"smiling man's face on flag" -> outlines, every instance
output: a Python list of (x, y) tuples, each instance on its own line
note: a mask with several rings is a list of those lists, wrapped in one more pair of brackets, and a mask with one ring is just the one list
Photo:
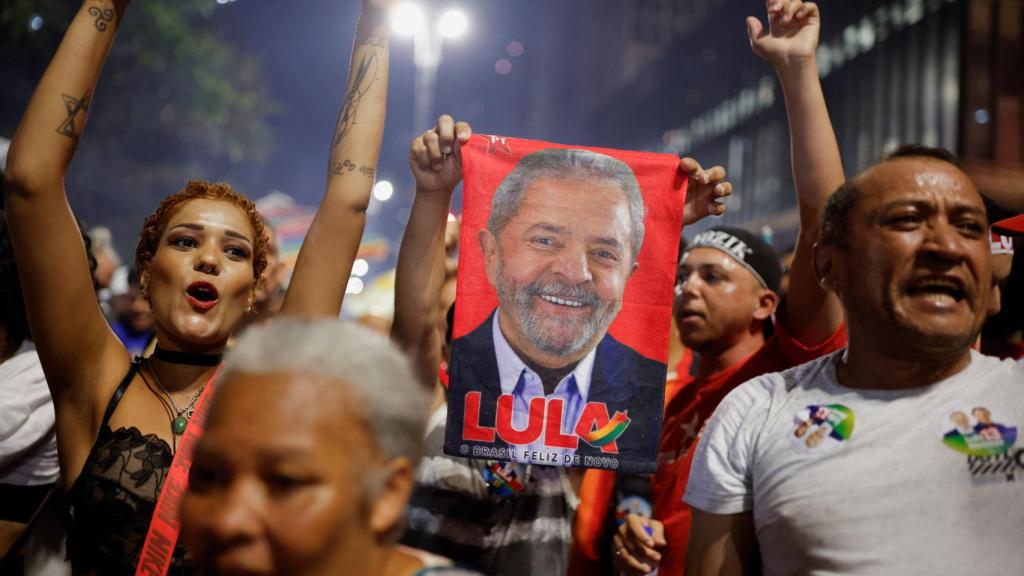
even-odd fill
[(556, 367), (577, 361), (597, 345), (618, 313), (626, 283), (635, 268), (635, 254), (640, 247), (634, 245), (630, 208), (626, 193), (618, 181), (602, 177), (558, 178), (537, 178), (528, 184), (513, 215), (495, 237), (487, 230), (481, 231), (481, 243), (487, 264), (488, 279), (498, 294), (502, 325), (506, 330), (511, 345), (540, 365)]
[(476, 135), (462, 149), (464, 177), (464, 210), (450, 368), (448, 420), (444, 450), (447, 455), (534, 464), (589, 467), (641, 473), (653, 472), (663, 399), (672, 286), (687, 179), (680, 177), (678, 158), (669, 154), (582, 148), (505, 137)]

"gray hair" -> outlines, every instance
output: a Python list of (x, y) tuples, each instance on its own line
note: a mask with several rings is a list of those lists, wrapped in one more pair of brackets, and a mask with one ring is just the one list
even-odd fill
[(495, 191), (487, 226), (490, 233), (496, 238), (517, 212), (526, 190), (534, 180), (545, 178), (564, 180), (569, 179), (589, 179), (614, 180), (625, 194), (629, 207), (631, 227), (631, 247), (632, 263), (636, 262), (644, 237), (644, 205), (638, 182), (632, 170), (623, 162), (613, 157), (588, 150), (549, 148), (525, 156), (504, 179)]
[(359, 401), (348, 407), (365, 422), (376, 445), (387, 458), (406, 457), (414, 467), (422, 456), (424, 434), (430, 406), (430, 397), (414, 373), (409, 359), (385, 337), (364, 327), (332, 318), (311, 320), (281, 317), (250, 328), (239, 337), (237, 344), (228, 354), (220, 378), (224, 380), (234, 374), (263, 375), (290, 373), (315, 375), (343, 382)]

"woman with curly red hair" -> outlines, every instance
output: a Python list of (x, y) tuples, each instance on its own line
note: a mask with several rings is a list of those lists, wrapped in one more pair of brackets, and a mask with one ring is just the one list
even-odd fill
[[(157, 349), (151, 358), (133, 360), (108, 327), (95, 298), (82, 240), (64, 194), (64, 176), (84, 127), (99, 73), (130, 0), (85, 0), (31, 99), (10, 147), (6, 172), (8, 217), (30, 325), (55, 405), (62, 481), (71, 501), (70, 554), (76, 573), (192, 573), (191, 565), (177, 541), (177, 500), (187, 480), (191, 443), (201, 430), (201, 417), (210, 382), (227, 342), (249, 307), (267, 260), (267, 233), (253, 203), (227, 185), (194, 181), (165, 200), (145, 222), (135, 258), (142, 286), (154, 312)], [(337, 316), (363, 229), (384, 123), (388, 68), (388, 49), (381, 0), (364, 0), (343, 107), (332, 141), (327, 186), (321, 206), (301, 251), (281, 313), (305, 316)]]

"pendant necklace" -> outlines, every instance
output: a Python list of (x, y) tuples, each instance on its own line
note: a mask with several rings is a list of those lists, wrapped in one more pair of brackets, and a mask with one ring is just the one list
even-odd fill
[(176, 437), (182, 436), (192, 415), (199, 397), (205, 387), (205, 383), (196, 390), (188, 404), (183, 409), (178, 409), (172, 396), (162, 384), (152, 364), (150, 364), (150, 369), (157, 384), (166, 396), (170, 402), (175, 415), (171, 423), (172, 434)]

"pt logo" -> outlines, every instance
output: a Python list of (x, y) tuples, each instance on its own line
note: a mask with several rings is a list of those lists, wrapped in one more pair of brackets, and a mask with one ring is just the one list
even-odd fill
[(493, 443), (496, 437), (510, 445), (530, 445), (543, 437), (543, 445), (548, 448), (577, 449), (580, 439), (605, 453), (618, 454), (616, 441), (626, 430), (631, 422), (626, 412), (618, 411), (610, 417), (605, 403), (597, 402), (587, 403), (573, 429), (573, 434), (563, 434), (562, 429), (563, 399), (538, 397), (530, 400), (528, 425), (523, 430), (516, 430), (513, 425), (514, 396), (508, 393), (498, 397), (495, 427), (480, 424), (481, 392), (470, 392), (466, 394), (463, 421), (463, 440), (470, 441)]
[(487, 154), (492, 155), (495, 150), (511, 156), (512, 152), (506, 137), (493, 136), (489, 136)]

